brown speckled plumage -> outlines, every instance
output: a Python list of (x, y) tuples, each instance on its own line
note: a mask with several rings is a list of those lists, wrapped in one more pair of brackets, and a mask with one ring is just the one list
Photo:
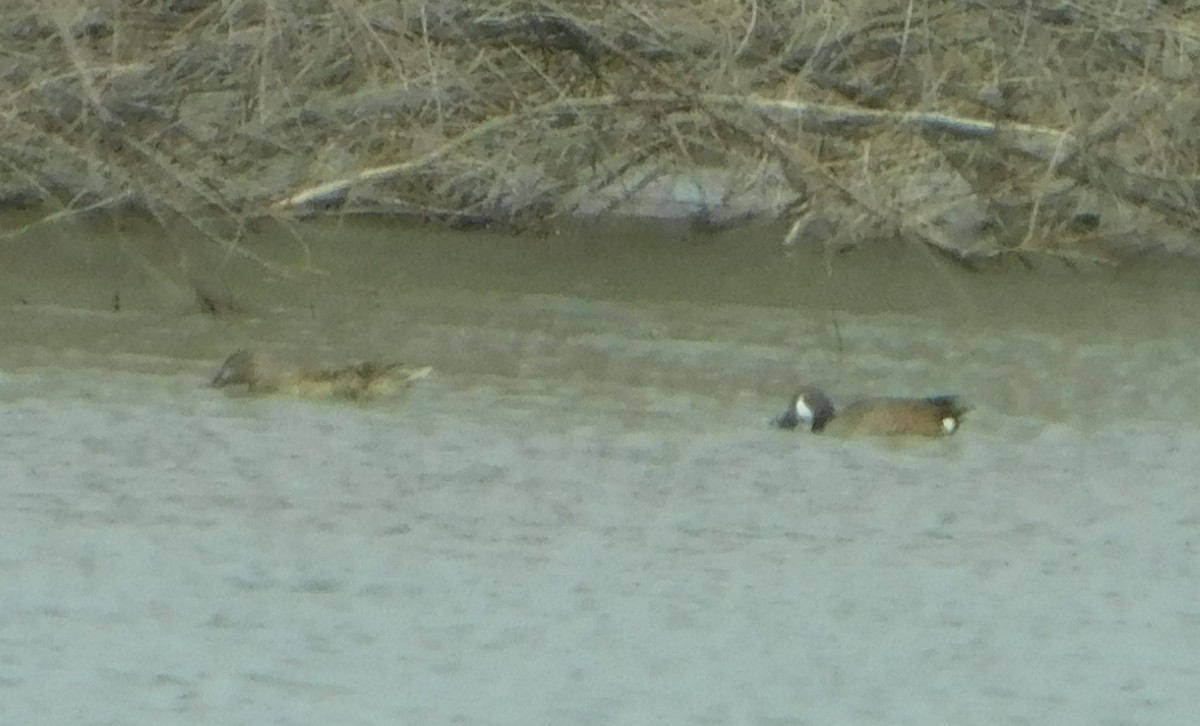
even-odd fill
[(396, 362), (385, 363), (370, 361), (337, 368), (306, 370), (283, 368), (272, 365), (250, 350), (242, 348), (231, 354), (211, 381), (212, 386), (220, 388), (240, 387), (252, 395), (279, 394), (318, 398), (338, 398), (356, 400), (392, 394), (430, 373), (432, 368), (409, 366)]

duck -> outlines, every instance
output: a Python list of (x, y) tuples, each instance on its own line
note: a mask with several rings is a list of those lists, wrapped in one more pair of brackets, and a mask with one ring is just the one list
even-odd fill
[(277, 367), (258, 354), (246, 348), (240, 348), (229, 355), (211, 381), (211, 385), (216, 388), (238, 387), (253, 395), (283, 394), (314, 398), (331, 398), (361, 400), (395, 393), (433, 372), (430, 366), (412, 366), (397, 362), (366, 361), (335, 368), (309, 370)]
[(773, 421), (774, 425), (783, 429), (806, 428), (813, 432), (840, 435), (881, 436), (916, 436), (935, 437), (951, 435), (957, 431), (968, 409), (956, 395), (936, 395), (920, 398), (882, 397), (858, 400), (837, 411), (829, 396), (819, 388), (808, 386), (795, 393), (788, 408)]

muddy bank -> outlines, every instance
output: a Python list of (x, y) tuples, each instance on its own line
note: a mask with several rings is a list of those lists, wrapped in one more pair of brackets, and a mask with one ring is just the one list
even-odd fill
[(226, 245), (246, 222), (336, 214), (379, 214), (464, 227), (534, 228), (575, 216), (672, 218), (713, 230), (752, 221), (779, 221), (791, 241), (841, 247), (896, 237), (972, 261), (1013, 253), (1071, 259), (1120, 258), (1148, 250), (1192, 250), (1196, 225), (1196, 105), (1189, 86), (1200, 58), (1198, 19), (1186, 6), (1164, 3), (1085, 9), (939, 0), (897, 11), (867, 3), (746, 4), (738, 2), (660, 3), (648, 8), (550, 3), (504, 10), (463, 2), (313, 3), (286, 8), (232, 0), (82, 7), (43, 2), (11, 4), (0, 12), (6, 62), (0, 85), (13, 110), (0, 118), (7, 144), (0, 153), (0, 207), (30, 207), (45, 216), (136, 210), (171, 227), (181, 219)]

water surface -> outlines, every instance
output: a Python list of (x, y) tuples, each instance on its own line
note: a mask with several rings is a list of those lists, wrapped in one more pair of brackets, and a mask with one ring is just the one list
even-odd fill
[[(987, 713), (989, 723), (1190, 723), (1200, 637), (1195, 476), (1199, 461), (1195, 271), (1153, 261), (1118, 271), (1073, 269), (1053, 262), (971, 275), (913, 248), (840, 255), (779, 247), (775, 229), (714, 236), (603, 227), (538, 238), (333, 224), (261, 232), (245, 245), (259, 260), (194, 239), (60, 230), (4, 243), (0, 280), (0, 509), (4, 660), (0, 711), (16, 722), (289, 724), (462, 723), (965, 723)], [(434, 365), (437, 373), (403, 397), (366, 406), (227, 396), (204, 385), (226, 354), (246, 343), (296, 362), (334, 362), (378, 354)], [(959, 435), (933, 443), (850, 441), (775, 431), (765, 426), (795, 386), (818, 382), (838, 395), (960, 393), (975, 407)], [(195, 285), (237, 309), (215, 318), (198, 311)]]

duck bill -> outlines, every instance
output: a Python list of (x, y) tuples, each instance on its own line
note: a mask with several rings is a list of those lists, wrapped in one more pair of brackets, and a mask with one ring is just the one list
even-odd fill
[(777, 428), (791, 430), (797, 428), (800, 423), (800, 418), (793, 406), (772, 420), (771, 425)]

